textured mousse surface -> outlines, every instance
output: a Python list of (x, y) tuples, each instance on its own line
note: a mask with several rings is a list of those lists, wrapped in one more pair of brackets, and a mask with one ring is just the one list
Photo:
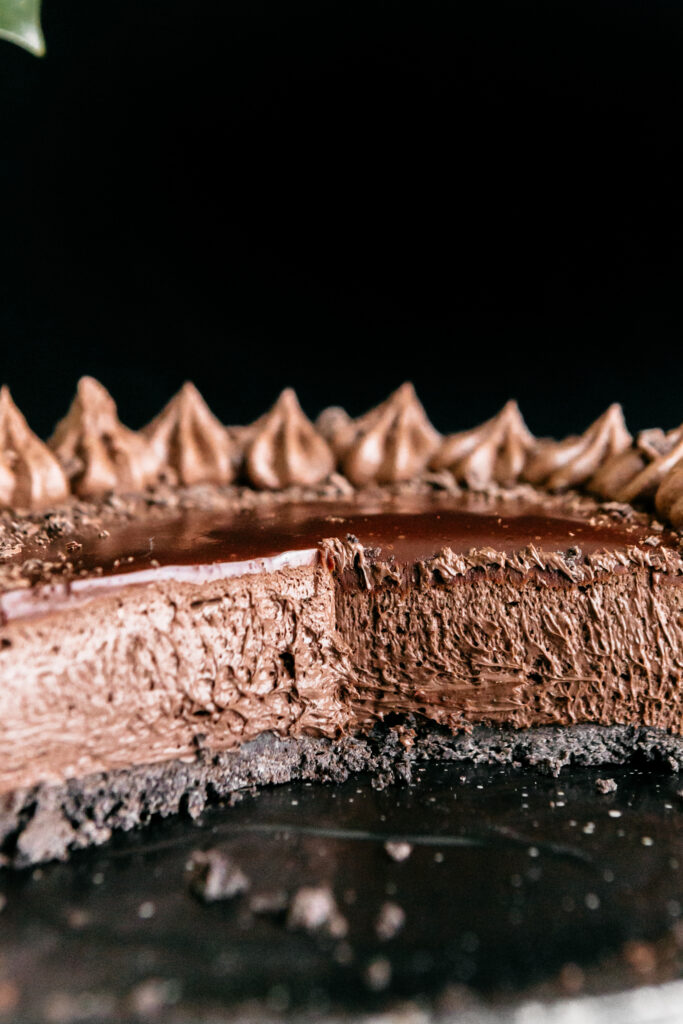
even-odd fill
[(353, 644), (351, 660), (357, 674), (358, 712), (370, 721), (388, 712), (418, 712), (455, 730), (476, 722), (507, 723), (516, 727), (545, 724), (637, 722), (680, 732), (683, 726), (683, 702), (680, 685), (683, 666), (683, 589), (643, 567), (599, 574), (589, 584), (576, 584), (556, 573), (542, 570), (523, 576), (488, 567), (440, 582), (423, 578), (411, 587), (387, 585), (337, 593), (337, 630)]
[(0, 791), (110, 768), (194, 755), (198, 736), (209, 735), (215, 749), (234, 746), (267, 730), (294, 735), (305, 733), (332, 735), (349, 716), (340, 699), (340, 652), (335, 645), (333, 590), (331, 574), (319, 569), (288, 569), (209, 582), (200, 587), (172, 581), (128, 588), (69, 610), (11, 622), (2, 630), (0, 716), (7, 739), (0, 768)]

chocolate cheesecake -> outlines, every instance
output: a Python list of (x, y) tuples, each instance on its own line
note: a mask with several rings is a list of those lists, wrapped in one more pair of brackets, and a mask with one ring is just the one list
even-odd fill
[(248, 427), (223, 427), (190, 384), (140, 433), (122, 427), (112, 399), (98, 383), (85, 377), (70, 410), (46, 445), (33, 434), (4, 388), (0, 397), (0, 713), (4, 735), (0, 763), (0, 837), (4, 858), (19, 865), (57, 857), (162, 814), (199, 814), (206, 803), (247, 787), (297, 778), (333, 780), (369, 770), (376, 785), (410, 776), (413, 763), (425, 758), (529, 762), (557, 771), (565, 764), (623, 761), (635, 756), (676, 766), (683, 753), (683, 560), (679, 530), (683, 524), (683, 431), (646, 431), (633, 439), (615, 405), (582, 435), (557, 442), (533, 438), (514, 403), (479, 428), (443, 438), (431, 425), (410, 384), (359, 420), (328, 408), (313, 425), (287, 390), (267, 415)]

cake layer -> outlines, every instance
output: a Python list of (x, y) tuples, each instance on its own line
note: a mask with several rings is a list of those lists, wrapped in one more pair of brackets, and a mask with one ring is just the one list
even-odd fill
[(389, 713), (419, 713), (456, 731), (478, 722), (507, 723), (517, 728), (532, 725), (590, 723), (638, 723), (683, 732), (683, 591), (679, 579), (634, 566), (596, 573), (590, 582), (576, 584), (554, 571), (541, 570), (522, 574), (488, 566), (438, 581), (425, 577), (409, 588), (387, 584), (337, 596), (336, 629), (350, 644), (357, 698), (353, 713), (358, 723), (369, 724)]
[(288, 569), (211, 581), (200, 585), (171, 581), (126, 587), (71, 608), (8, 623), (0, 632), (0, 717), (4, 741), (0, 773), (0, 793), (41, 779), (54, 780), (122, 766), (193, 756), (199, 739), (207, 736), (215, 749), (229, 748), (268, 730), (283, 734), (333, 735), (348, 721), (348, 711), (340, 698), (341, 655), (336, 646), (332, 576), (320, 567), (308, 570)]
[(477, 510), (453, 497), (404, 497), (333, 504), (305, 502), (247, 511), (191, 511), (152, 515), (44, 543), (37, 585), (6, 589), (1, 598), (6, 621), (0, 629), (0, 707), (5, 753), (0, 766), (0, 792), (129, 766), (195, 757), (198, 745), (225, 751), (264, 733), (334, 737), (365, 730), (390, 713), (417, 714), (455, 730), (505, 721), (517, 726), (581, 722), (648, 724), (683, 733), (683, 710), (677, 693), (683, 671), (681, 560), (676, 546), (645, 519), (602, 510), (594, 504), (572, 510), (540, 498)]

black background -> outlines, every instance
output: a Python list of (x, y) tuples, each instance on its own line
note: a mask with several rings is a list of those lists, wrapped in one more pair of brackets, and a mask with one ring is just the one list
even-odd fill
[(667, 0), (528, 0), (479, 2), (344, 0), (46, 0), (43, 17), (49, 53), (42, 61), (0, 42), (0, 371), (36, 430), (46, 435), (67, 404), (82, 372), (98, 375), (115, 395), (124, 422), (140, 427), (189, 376), (224, 422), (245, 422), (262, 413), (285, 384), (293, 384), (311, 416), (331, 402), (360, 412), (412, 377), (436, 425), (443, 430), (470, 426), (515, 394), (535, 433), (578, 431), (613, 399), (622, 400), (632, 429), (683, 420), (681, 382), (683, 7)]

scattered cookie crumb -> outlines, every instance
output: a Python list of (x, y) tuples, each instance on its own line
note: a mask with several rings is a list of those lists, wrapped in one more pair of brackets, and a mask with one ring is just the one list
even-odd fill
[(635, 972), (641, 975), (645, 976), (654, 972), (657, 965), (657, 960), (654, 946), (649, 943), (638, 941), (631, 941), (626, 943), (623, 949), (623, 954), (626, 961)]
[(0, 982), (0, 1013), (6, 1014), (13, 1010), (17, 1006), (20, 996), (20, 992), (16, 984), (12, 981), (7, 979)]
[(288, 903), (288, 897), (284, 890), (271, 891), (256, 893), (250, 898), (249, 905), (250, 910), (255, 914), (260, 915), (278, 914), (286, 910)]
[(617, 791), (617, 782), (612, 778), (598, 778), (595, 782), (595, 788), (604, 795)]
[(383, 941), (387, 941), (395, 937), (405, 924), (405, 913), (402, 907), (393, 902), (387, 901), (381, 907), (375, 923), (375, 930), (379, 939)]
[(405, 861), (412, 854), (413, 847), (410, 843), (401, 841), (387, 841), (384, 845), (385, 850), (392, 860), (399, 862)]
[(205, 851), (195, 851), (190, 859), (189, 870), (191, 875), (190, 886), (194, 893), (205, 902), (213, 902), (218, 900), (231, 899), (248, 889), (250, 884), (249, 879), (242, 870), (228, 855), (216, 849)]
[(343, 938), (348, 930), (348, 923), (346, 919), (340, 912), (331, 889), (327, 885), (317, 887), (302, 887), (295, 894), (290, 905), (287, 921), (288, 927), (292, 929), (301, 929), (311, 932), (320, 932), (325, 933), (335, 938)]
[(574, 995), (580, 992), (583, 988), (585, 979), (583, 970), (576, 963), (567, 963), (561, 969), (559, 975), (559, 982), (562, 989), (569, 995)]
[(91, 924), (92, 918), (88, 911), (81, 908), (69, 908), (66, 913), (66, 920), (69, 927), (78, 930), (86, 927)]
[(392, 971), (390, 961), (385, 958), (376, 958), (369, 963), (366, 968), (364, 974), (364, 978), (367, 985), (372, 991), (378, 992), (387, 988), (390, 983)]
[(405, 749), (410, 750), (414, 745), (416, 734), (416, 729), (403, 725), (397, 725), (392, 728), (397, 735), (399, 742)]
[(135, 986), (130, 993), (129, 998), (131, 1008), (137, 1016), (147, 1017), (159, 1015), (164, 1009), (178, 1002), (181, 994), (180, 984), (174, 979), (149, 978)]

